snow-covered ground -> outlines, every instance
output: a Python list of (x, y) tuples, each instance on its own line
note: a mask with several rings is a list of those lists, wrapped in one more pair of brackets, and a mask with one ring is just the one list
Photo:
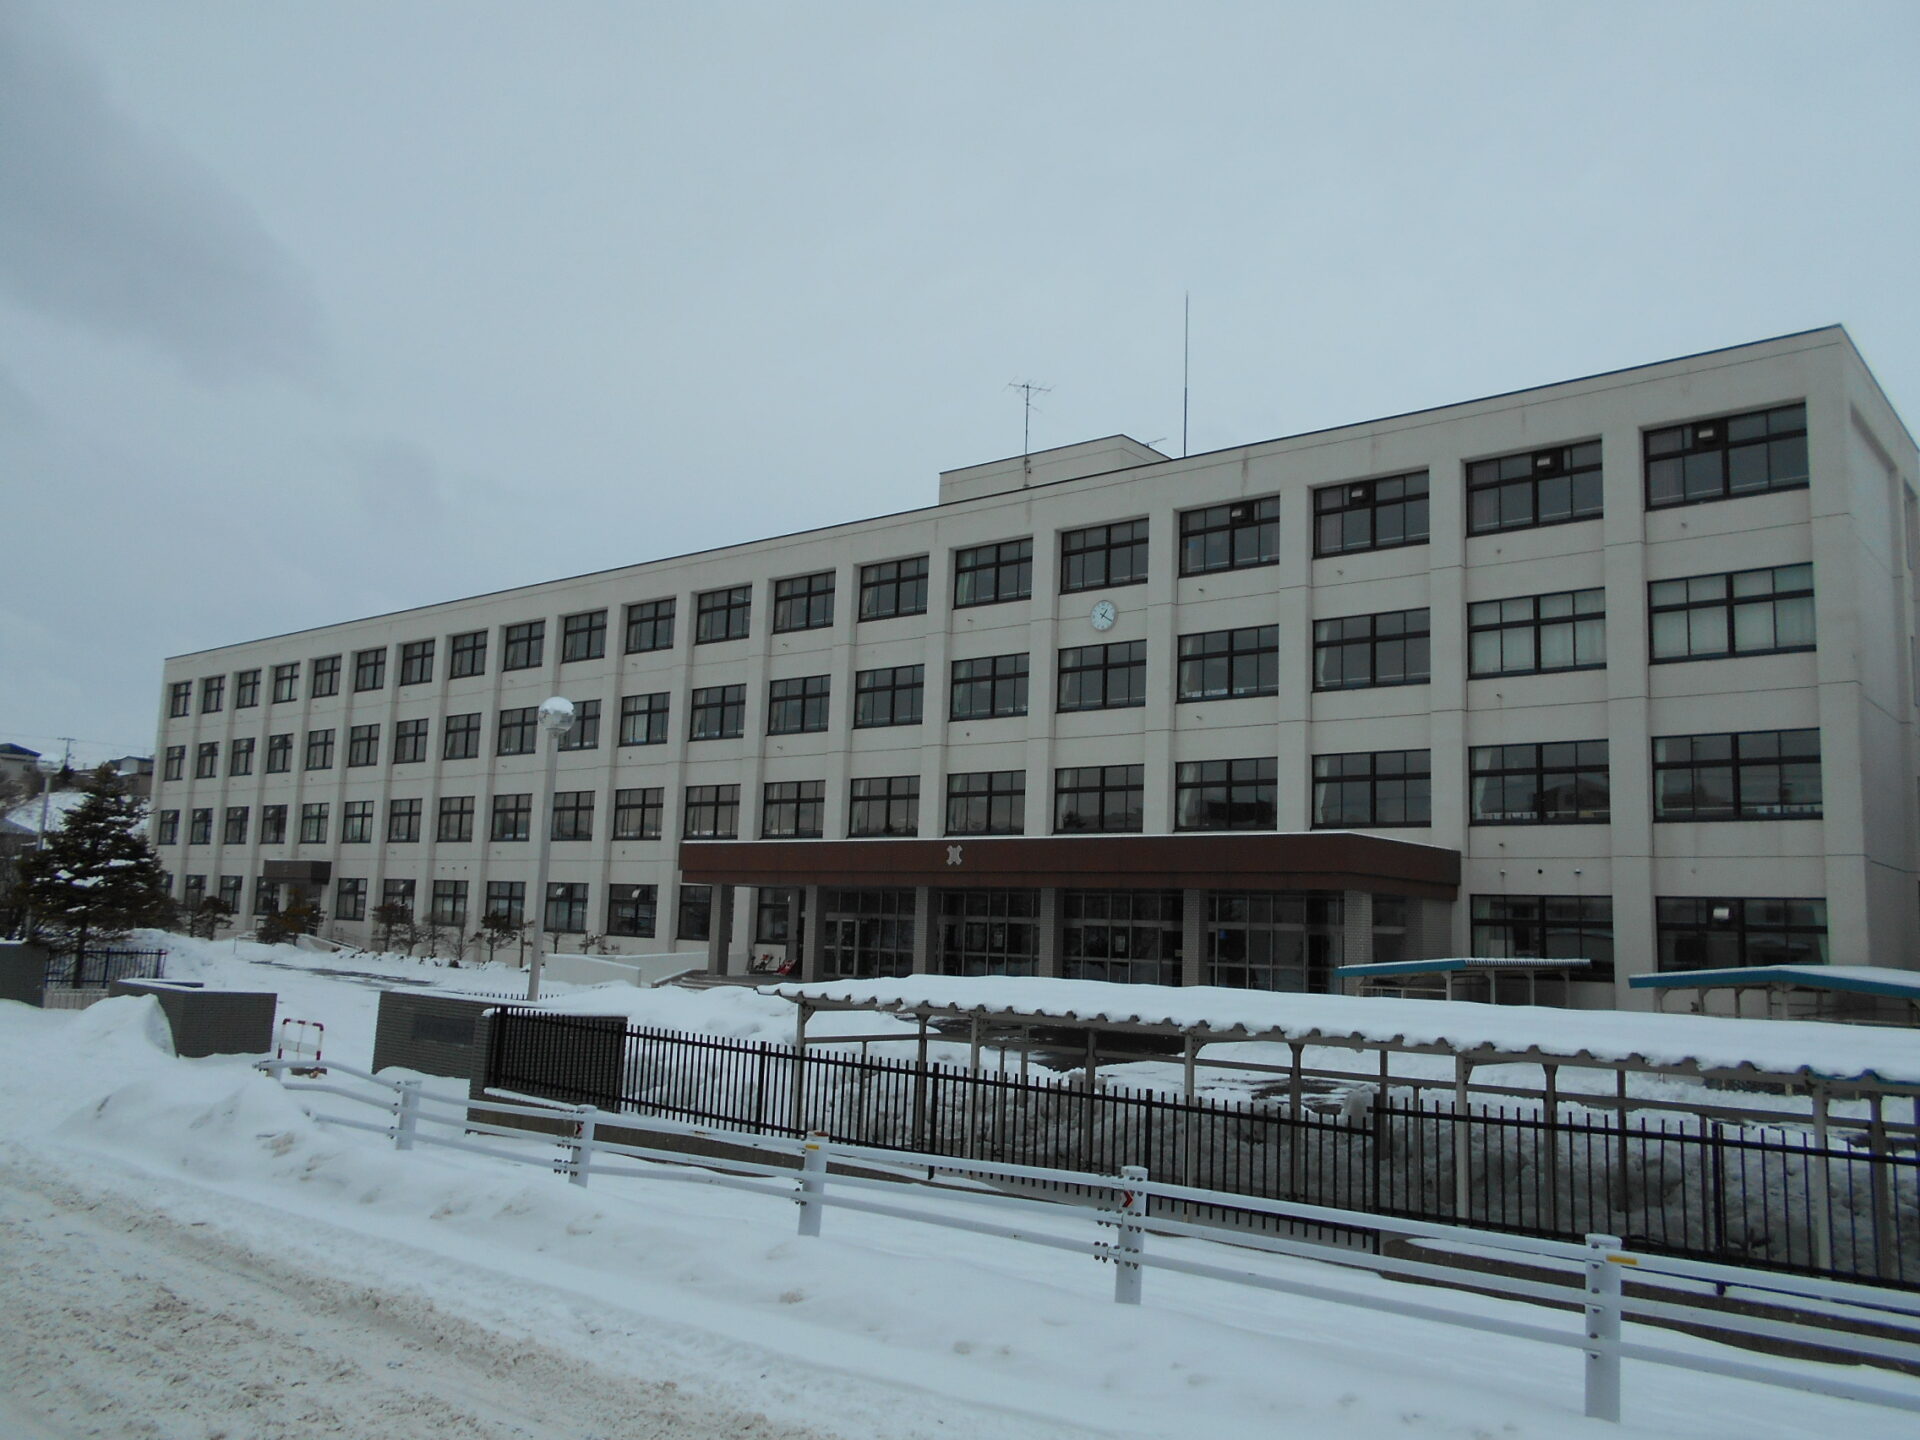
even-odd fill
[[(175, 1059), (154, 1001), (128, 998), (69, 1013), (0, 1004), (0, 1308), (11, 1339), (0, 1350), (0, 1433), (13, 1440), (84, 1435), (206, 1440), (644, 1437), (1183, 1437), (1563, 1436), (1796, 1437), (1844, 1430), (1852, 1440), (1911, 1435), (1911, 1415), (1629, 1362), (1624, 1427), (1581, 1419), (1579, 1353), (1153, 1271), (1139, 1309), (1111, 1303), (1111, 1272), (1085, 1258), (893, 1219), (830, 1210), (821, 1239), (797, 1238), (789, 1201), (648, 1179), (600, 1179), (583, 1191), (542, 1170), (434, 1149), (400, 1154), (379, 1137), (320, 1126), (243, 1058)], [(518, 974), (218, 943), (182, 945), (176, 976), (279, 988), (283, 1014), (323, 1020), (340, 1059), (365, 1063), (379, 981), (321, 975), (322, 968), (511, 994)], [(780, 1003), (741, 992), (657, 992), (659, 1022), (783, 1037)], [(1351, 1291), (1383, 1293), (1388, 1281), (1303, 1261), (1293, 1267)], [(1461, 1299), (1476, 1310), (1541, 1316), (1501, 1301)]]

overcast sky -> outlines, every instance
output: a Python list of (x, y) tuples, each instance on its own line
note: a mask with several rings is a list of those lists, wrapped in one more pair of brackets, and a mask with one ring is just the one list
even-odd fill
[(0, 736), (44, 749), (74, 735), (84, 756), (151, 751), (165, 655), (932, 502), (937, 472), (1020, 450), (1019, 378), (1052, 386), (1033, 417), (1036, 449), (1119, 431), (1178, 452), (1182, 291), (1192, 290), (1192, 450), (1219, 448), (1841, 321), (1911, 425), (1920, 425), (1919, 3), (1629, 3), (831, 4), (28, 3), (0, 2)]

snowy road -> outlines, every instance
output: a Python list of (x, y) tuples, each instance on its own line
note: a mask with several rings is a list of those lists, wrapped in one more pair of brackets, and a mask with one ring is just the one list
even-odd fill
[(455, 1317), (419, 1297), (334, 1278), (248, 1248), (201, 1224), (172, 1220), (104, 1190), (81, 1190), (39, 1168), (0, 1159), (0, 1307), (9, 1337), (0, 1362), (0, 1431), (11, 1440), (65, 1440), (79, 1436), (159, 1440), (307, 1440), (324, 1435), (369, 1440), (719, 1440), (819, 1440), (823, 1432), (790, 1428), (660, 1384), (613, 1374), (551, 1348), (506, 1337)]

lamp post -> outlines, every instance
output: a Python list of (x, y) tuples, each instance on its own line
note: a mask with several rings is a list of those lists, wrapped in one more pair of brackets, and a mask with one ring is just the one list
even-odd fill
[(536, 910), (527, 999), (530, 1003), (539, 1000), (544, 951), (544, 914), (548, 881), (558, 754), (562, 741), (575, 724), (575, 706), (566, 697), (554, 696), (542, 702), (537, 713), (538, 724), (545, 736), (546, 753), (542, 804), (539, 810), (541, 825), (538, 841), (536, 880), (532, 900)]

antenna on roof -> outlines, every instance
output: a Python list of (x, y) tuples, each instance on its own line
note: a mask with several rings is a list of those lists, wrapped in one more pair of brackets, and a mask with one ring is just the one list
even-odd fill
[(1190, 376), (1190, 291), (1183, 293), (1183, 384), (1182, 407), (1182, 458), (1188, 455), (1188, 427)]
[(1031, 479), (1031, 454), (1030, 435), (1031, 415), (1035, 396), (1050, 393), (1052, 388), (1031, 382), (1016, 382), (1009, 382), (1008, 388), (1022, 392), (1024, 404), (1023, 435), (1023, 472), (1026, 479)]

